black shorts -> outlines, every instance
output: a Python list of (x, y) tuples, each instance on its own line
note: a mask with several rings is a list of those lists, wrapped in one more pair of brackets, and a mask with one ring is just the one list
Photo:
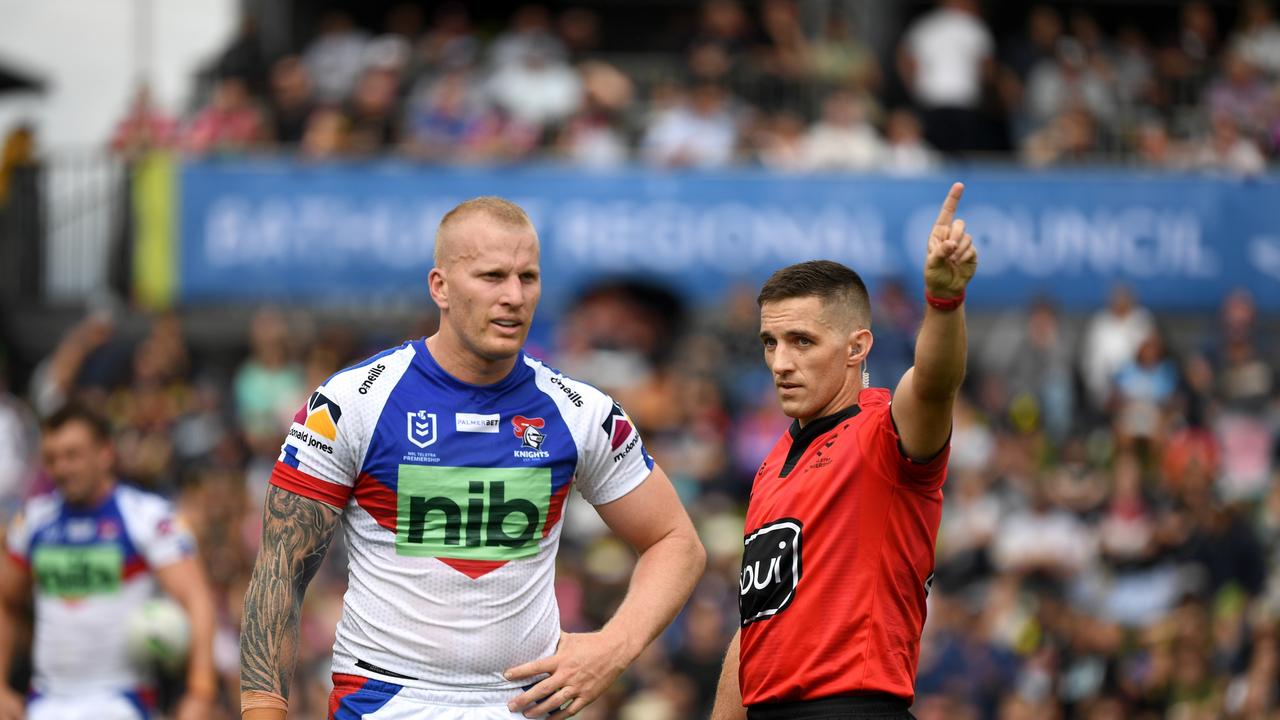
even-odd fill
[(768, 703), (752, 705), (747, 708), (747, 720), (915, 720), (909, 710), (910, 704), (906, 699), (884, 693), (871, 693), (852, 696), (831, 697), (807, 701)]

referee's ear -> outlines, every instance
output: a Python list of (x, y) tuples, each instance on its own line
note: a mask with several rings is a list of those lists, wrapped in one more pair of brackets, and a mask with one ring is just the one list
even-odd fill
[(870, 330), (862, 328), (851, 333), (849, 337), (847, 366), (852, 367), (864, 362), (870, 351), (874, 341)]

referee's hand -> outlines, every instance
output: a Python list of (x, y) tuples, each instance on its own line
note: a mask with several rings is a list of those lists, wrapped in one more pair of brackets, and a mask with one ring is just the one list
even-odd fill
[(972, 236), (966, 232), (965, 221), (954, 217), (965, 188), (962, 183), (954, 183), (951, 187), (929, 236), (924, 272), (926, 292), (936, 297), (947, 298), (963, 294), (967, 285), (974, 275), (977, 267), (977, 255)]
[(509, 669), (504, 674), (507, 680), (522, 681), (544, 674), (549, 675), (507, 704), (511, 712), (523, 712), (525, 717), (537, 718), (549, 715), (549, 720), (561, 720), (580, 712), (603, 694), (633, 659), (624, 650), (625, 644), (600, 632), (573, 634), (562, 632), (556, 654)]

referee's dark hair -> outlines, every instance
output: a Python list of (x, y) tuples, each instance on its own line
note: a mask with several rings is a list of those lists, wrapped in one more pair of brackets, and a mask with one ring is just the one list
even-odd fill
[(112, 437), (110, 424), (104, 417), (85, 405), (74, 401), (66, 404), (43, 420), (42, 429), (46, 432), (54, 432), (72, 423), (81, 423), (89, 430), (95, 441), (100, 444), (110, 442)]
[(801, 297), (818, 297), (825, 307), (847, 311), (858, 328), (869, 328), (871, 319), (871, 308), (869, 295), (865, 285), (858, 273), (843, 264), (827, 260), (813, 260), (792, 265), (778, 270), (765, 282), (757, 299), (758, 304), (762, 306), (768, 302)]

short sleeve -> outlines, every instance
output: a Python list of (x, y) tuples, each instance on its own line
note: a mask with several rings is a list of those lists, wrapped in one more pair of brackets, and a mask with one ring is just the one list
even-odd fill
[(132, 539), (149, 568), (161, 568), (195, 555), (196, 543), (190, 530), (175, 512), (171, 504), (160, 498), (147, 498), (152, 501), (147, 503), (144, 510), (137, 513), (138, 517), (131, 523)]
[(875, 410), (882, 415), (876, 422), (881, 440), (880, 447), (882, 452), (890, 461), (896, 472), (896, 476), (901, 483), (925, 489), (931, 489), (941, 487), (945, 480), (950, 448), (950, 436), (942, 449), (936, 455), (925, 462), (919, 462), (909, 457), (903, 449), (897, 426), (893, 419), (890, 405), (887, 404)]
[(594, 505), (602, 505), (621, 498), (641, 484), (652, 471), (655, 463), (646, 450), (635, 424), (617, 403), (607, 396), (600, 407), (605, 410), (596, 426), (588, 429), (576, 479), (579, 491), (586, 500)]
[(345, 507), (352, 491), (363, 454), (363, 443), (350, 412), (344, 417), (345, 398), (336, 388), (321, 385), (295, 414), (271, 477), (271, 484), (294, 493), (322, 502), (340, 510)]
[(29, 566), (30, 548), (32, 535), (27, 511), (23, 510), (14, 516), (6, 530), (6, 550), (11, 559), (24, 567)]

